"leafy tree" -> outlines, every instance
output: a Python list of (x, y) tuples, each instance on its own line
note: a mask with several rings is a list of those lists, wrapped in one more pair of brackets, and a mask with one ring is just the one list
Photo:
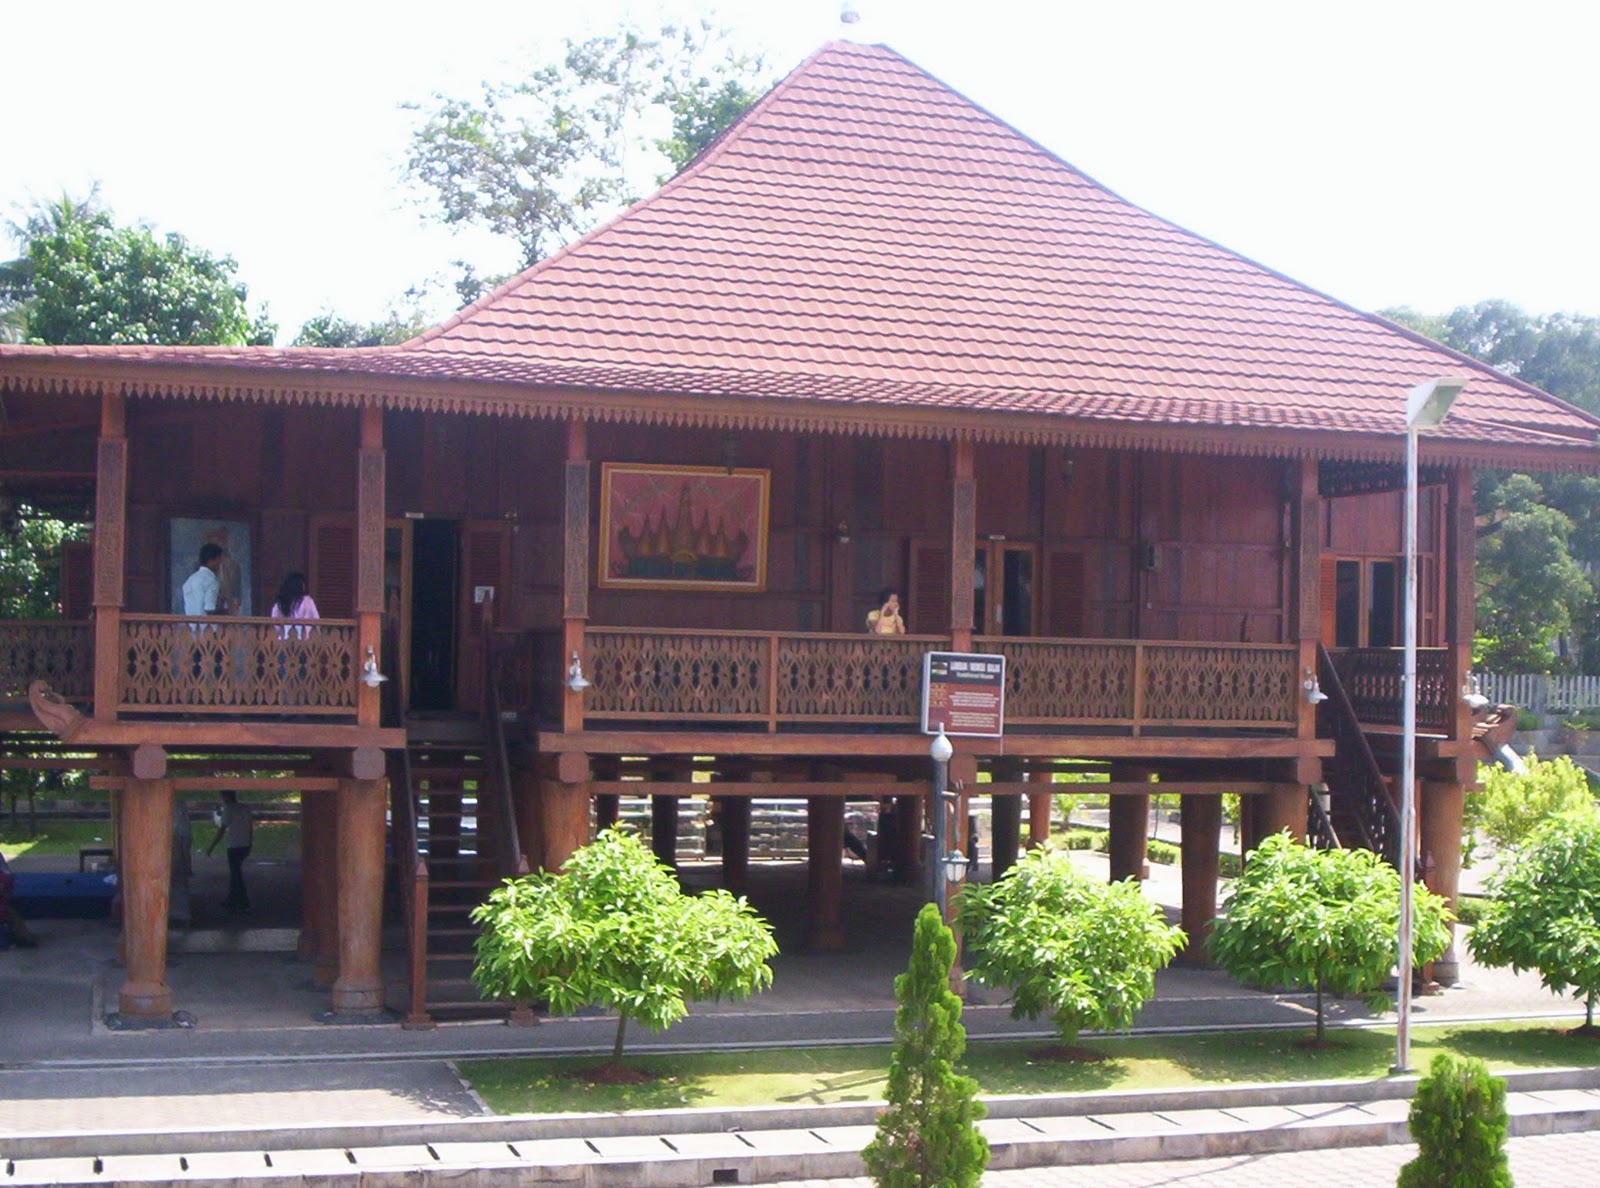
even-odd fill
[[(1372, 852), (1362, 849), (1316, 851), (1281, 833), (1267, 839), (1251, 853), (1225, 904), (1211, 937), (1211, 951), (1218, 964), (1232, 976), (1248, 984), (1312, 988), (1316, 995), (1316, 1044), (1325, 1043), (1324, 994), (1369, 995), (1376, 1004), (1388, 1001), (1376, 991), (1391, 975), (1396, 960), (1400, 897), (1400, 874)], [(1448, 945), (1450, 913), (1444, 900), (1419, 884), (1414, 887), (1413, 960), (1419, 966), (1439, 956)]]
[(988, 1144), (976, 1127), (986, 1110), (977, 1099), (977, 1081), (956, 1072), (966, 1047), (960, 998), (950, 990), (949, 981), (955, 954), (955, 939), (934, 905), (925, 905), (916, 919), (912, 955), (907, 972), (896, 977), (896, 1042), (892, 1053), (885, 1111), (880, 1115), (875, 1138), (861, 1153), (877, 1188), (974, 1188), (990, 1158)]
[(1481, 764), (1478, 772), (1483, 791), (1467, 798), (1465, 828), (1474, 845), (1481, 836), (1501, 851), (1522, 847), (1541, 824), (1553, 816), (1571, 813), (1594, 813), (1596, 809), (1586, 774), (1566, 755), (1545, 762), (1530, 754), (1525, 774), (1513, 772), (1496, 765)]
[(0, 534), (0, 619), (40, 619), (55, 618), (61, 615), (61, 553), (64, 542), (83, 538), (88, 532), (82, 525), (65, 522), (25, 504), (16, 506), (14, 523)]
[(1537, 829), (1529, 840), (1488, 880), (1489, 897), (1467, 943), (1476, 960), (1490, 966), (1539, 971), (1543, 986), (1555, 993), (1577, 992), (1585, 999), (1586, 1018), (1582, 1031), (1593, 1033), (1596, 998), (1600, 996), (1600, 814), (1587, 812), (1553, 817)]
[[(408, 105), (422, 115), (411, 139), (406, 176), (424, 192), (434, 215), (449, 225), (475, 225), (516, 240), (526, 267), (634, 197), (633, 187), (642, 179), (637, 158), (653, 150), (679, 169), (747, 108), (760, 91), (762, 59), (731, 46), (728, 31), (703, 23), (665, 26), (653, 34), (632, 28), (582, 41), (566, 40), (559, 59), (534, 65), (519, 82), (483, 84), (480, 95), (462, 99), (436, 94), (429, 103)], [(661, 109), (671, 121), (671, 136), (651, 141), (644, 133), (650, 109)]]
[(1543, 502), (1544, 492), (1531, 476), (1509, 475), (1493, 494), (1488, 510), (1496, 525), (1479, 543), (1478, 637), (1474, 661), (1494, 671), (1548, 672), (1556, 661), (1554, 642), (1593, 608), (1594, 588), (1568, 547), (1574, 524), (1568, 516)]
[(1407, 1123), (1419, 1149), (1418, 1157), (1402, 1166), (1396, 1188), (1510, 1188), (1512, 1181), (1504, 1146), (1508, 1131), (1505, 1080), (1491, 1076), (1483, 1060), (1442, 1053), (1434, 1058), (1428, 1074), (1419, 1081)]
[(770, 927), (744, 900), (719, 889), (692, 896), (683, 893), (673, 873), (631, 834), (610, 828), (571, 857), (560, 872), (540, 872), (501, 884), (472, 915), (481, 928), (472, 978), (487, 996), (514, 1001), (545, 1001), (554, 1013), (567, 1014), (592, 1006), (614, 1009), (619, 1017), (611, 1061), (621, 1061), (626, 1024), (634, 1019), (653, 1030), (664, 1030), (686, 1014), (688, 1001), (748, 996), (771, 985), (769, 960), (778, 952)]
[(119, 227), (93, 196), (83, 202), (66, 197), (42, 207), (13, 229), (26, 246), (23, 257), (4, 268), (5, 286), (25, 341), (46, 344), (97, 344), (234, 345), (271, 343), (277, 329), (263, 314), (252, 319), (247, 307), (247, 289), (235, 279), (236, 263), (229, 257), (213, 257), (174, 232), (158, 237), (147, 227)]
[(344, 348), (396, 345), (415, 337), (428, 328), (429, 321), (418, 311), (407, 315), (392, 309), (383, 320), (367, 324), (353, 322), (326, 311), (315, 316), (303, 324), (292, 345), (301, 347)]
[(1067, 852), (1044, 847), (1030, 850), (993, 885), (965, 887), (959, 900), (958, 923), (967, 939), (971, 977), (981, 984), (1011, 989), (1013, 1016), (1035, 1019), (1047, 1011), (1066, 1044), (1073, 1043), (1082, 1029), (1127, 1028), (1155, 990), (1155, 972), (1169, 963), (1182, 942), (1183, 932), (1164, 923), (1160, 909), (1145, 897), (1134, 879), (1107, 885), (1076, 871)]

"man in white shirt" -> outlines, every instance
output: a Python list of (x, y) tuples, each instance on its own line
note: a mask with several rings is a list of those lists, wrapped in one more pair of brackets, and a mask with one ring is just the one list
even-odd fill
[(200, 548), (197, 569), (182, 585), (183, 613), (189, 616), (199, 616), (214, 613), (218, 607), (219, 580), (217, 575), (222, 563), (224, 552), (220, 546), (212, 542), (208, 542)]

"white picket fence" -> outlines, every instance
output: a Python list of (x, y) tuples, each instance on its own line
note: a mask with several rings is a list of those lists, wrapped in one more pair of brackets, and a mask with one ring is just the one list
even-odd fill
[(1479, 673), (1482, 693), (1493, 703), (1512, 704), (1540, 715), (1600, 707), (1600, 676), (1557, 676), (1545, 674), (1509, 674)]

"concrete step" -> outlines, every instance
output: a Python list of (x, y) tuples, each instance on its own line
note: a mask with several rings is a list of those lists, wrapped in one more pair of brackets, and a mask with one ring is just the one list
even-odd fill
[[(251, 1129), (19, 1136), (0, 1140), (0, 1182), (9, 1185), (86, 1185), (166, 1183), (193, 1185), (280, 1185), (290, 1182), (369, 1188), (390, 1185), (513, 1185), (557, 1183), (595, 1188), (756, 1183), (862, 1175), (861, 1150), (873, 1137), (878, 1104), (458, 1119), (384, 1126), (350, 1125), (291, 1130)], [(1260, 1086), (1134, 1094), (1089, 1094), (991, 1099), (982, 1128), (991, 1145), (990, 1169), (1181, 1159), (1409, 1142), (1406, 1120), (1415, 1077), (1358, 1083)], [(1572, 1132), (1600, 1127), (1600, 1074), (1587, 1069), (1511, 1075), (1508, 1102), (1512, 1135)]]

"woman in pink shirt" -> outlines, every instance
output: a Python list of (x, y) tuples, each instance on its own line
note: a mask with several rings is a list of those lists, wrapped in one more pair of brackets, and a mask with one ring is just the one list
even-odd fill
[[(309, 595), (305, 575), (298, 571), (287, 574), (276, 595), (271, 610), (271, 617), (293, 620), (314, 620), (319, 618), (319, 612), (314, 599)], [(278, 632), (279, 638), (289, 638), (292, 632), (297, 638), (305, 638), (311, 629), (306, 625), (279, 627)]]

